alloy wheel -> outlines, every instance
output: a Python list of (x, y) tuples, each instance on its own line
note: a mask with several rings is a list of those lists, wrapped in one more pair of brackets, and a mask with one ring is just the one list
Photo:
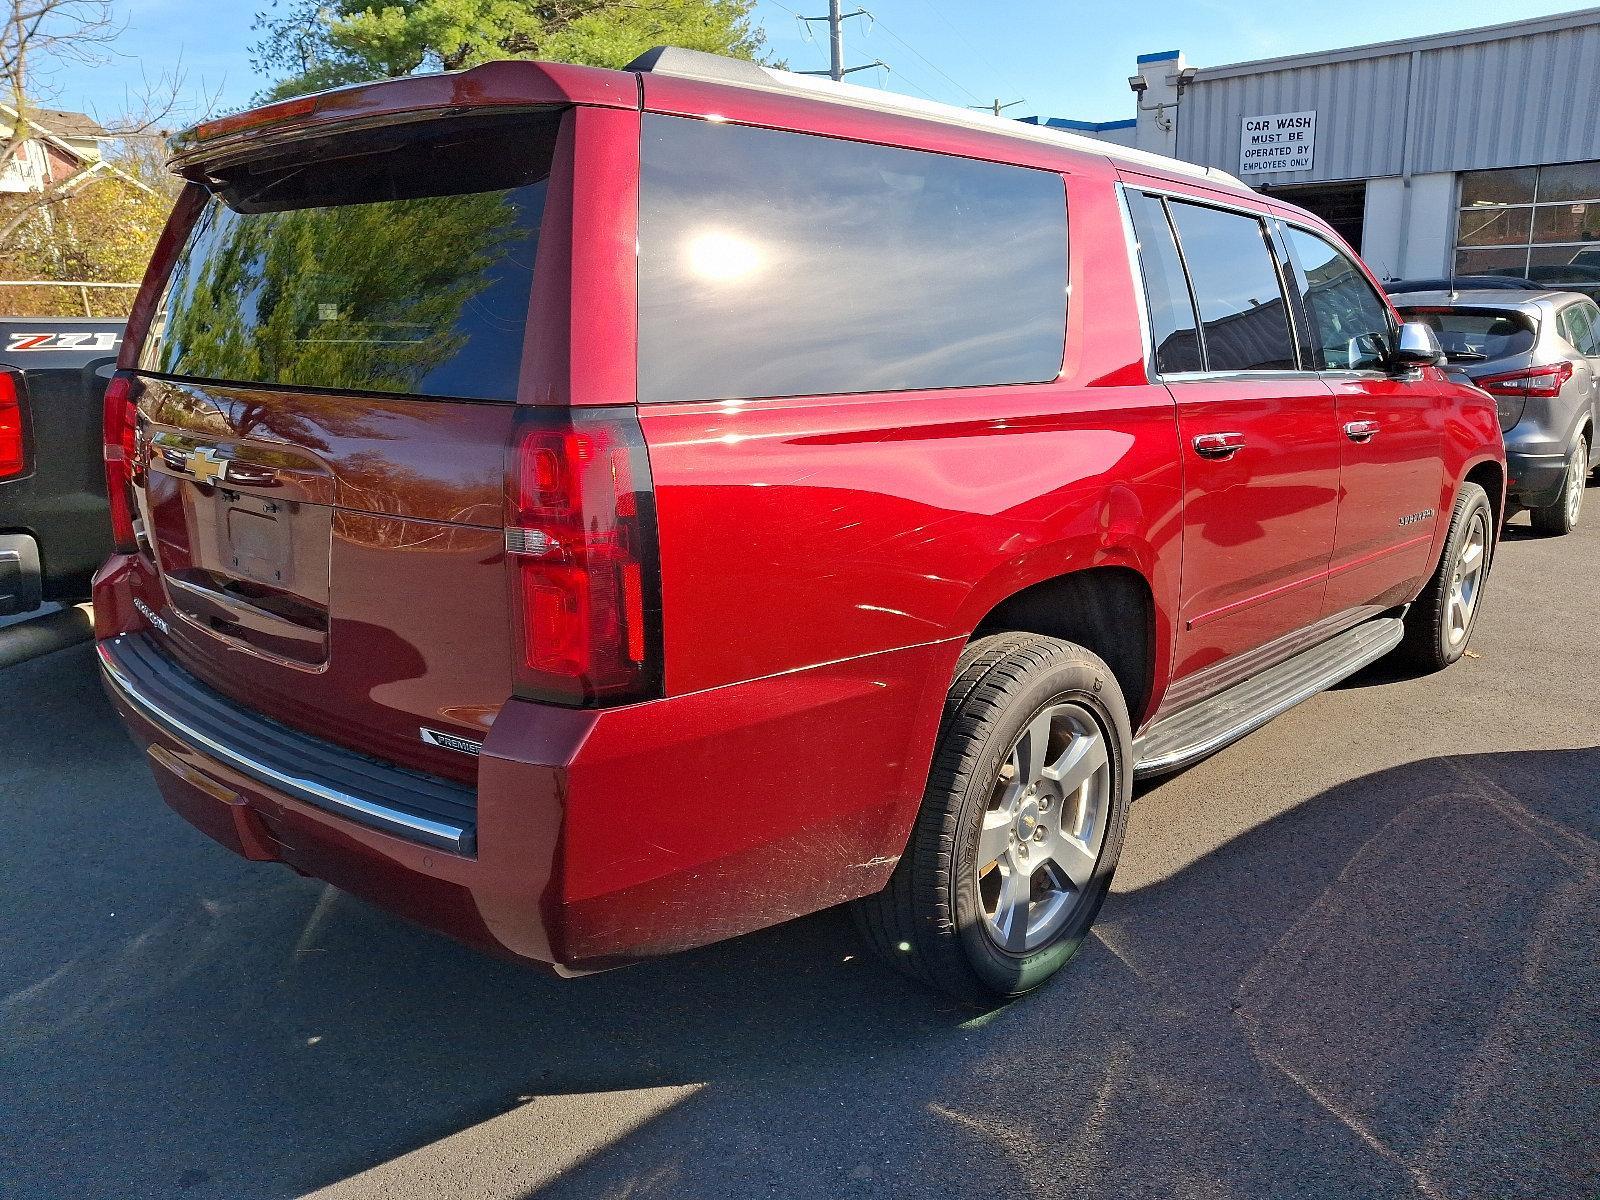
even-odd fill
[(1466, 639), (1479, 598), (1487, 557), (1489, 539), (1488, 524), (1485, 514), (1480, 510), (1474, 514), (1454, 566), (1450, 590), (1447, 618), (1447, 636), (1452, 649)]
[(1112, 767), (1105, 736), (1088, 709), (1075, 703), (1057, 703), (1040, 710), (1023, 730), (1004, 761), (979, 831), (977, 873), (978, 897), (989, 935), (996, 945), (1012, 954), (1027, 954), (1049, 943), (1068, 921), (1091, 883), (1104, 841), (1111, 803)]
[(1587, 447), (1581, 437), (1569, 458), (1566, 487), (1567, 523), (1569, 527), (1576, 527), (1582, 509), (1586, 484), (1587, 466)]

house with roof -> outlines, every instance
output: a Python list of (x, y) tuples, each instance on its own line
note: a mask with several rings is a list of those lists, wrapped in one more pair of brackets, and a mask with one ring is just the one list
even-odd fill
[[(27, 137), (13, 145), (7, 161), (0, 168), (0, 193), (43, 192), (52, 185), (72, 178), (88, 168), (93, 175), (113, 170), (104, 160), (100, 142), (114, 135), (84, 113), (29, 106), (23, 119)], [(0, 142), (11, 144), (18, 125), (18, 113), (14, 106), (0, 101)]]

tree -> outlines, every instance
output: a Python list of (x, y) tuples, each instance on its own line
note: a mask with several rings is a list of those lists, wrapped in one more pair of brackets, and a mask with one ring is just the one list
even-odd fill
[[(127, 283), (139, 281), (172, 204), (163, 192), (137, 187), (121, 176), (99, 175), (19, 227), (0, 254), (0, 277), (97, 283)], [(8, 288), (1, 300), (11, 312), (39, 315), (85, 315), (83, 301), (77, 288), (57, 287)], [(125, 289), (89, 289), (87, 293), (93, 315), (123, 315), (133, 295)]]
[(257, 14), (256, 27), (261, 33), (251, 62), (257, 71), (277, 80), (259, 99), (268, 100), (347, 84), (434, 70), (458, 70), (497, 58), (543, 59), (619, 68), (653, 45), (666, 44), (762, 61), (765, 34), (750, 21), (755, 0), (555, 0), (543, 4), (534, 0), (274, 0), (270, 9)]
[[(11, 163), (24, 145), (41, 134), (32, 117), (41, 101), (50, 99), (46, 82), (49, 68), (70, 61), (95, 65), (107, 62), (110, 47), (121, 32), (112, 0), (0, 0), (0, 99), (12, 113), (1, 120), (0, 163)], [(15, 249), (20, 239), (37, 236), (32, 226), (42, 219), (48, 226), (54, 211), (69, 203), (90, 185), (121, 173), (112, 157), (85, 161), (70, 173), (41, 181), (38, 189), (8, 194), (0, 208), (0, 253)], [(148, 80), (135, 108), (138, 114), (107, 126), (120, 154), (132, 160), (148, 157), (144, 144), (159, 142), (161, 123), (174, 112), (183, 81), (181, 69)]]

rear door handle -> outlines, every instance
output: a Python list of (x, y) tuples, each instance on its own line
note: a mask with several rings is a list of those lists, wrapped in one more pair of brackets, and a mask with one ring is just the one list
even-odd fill
[(1203, 457), (1214, 459), (1229, 459), (1245, 445), (1245, 440), (1242, 434), (1237, 432), (1220, 432), (1198, 435), (1193, 440), (1193, 447), (1196, 453)]
[(1367, 420), (1346, 423), (1343, 427), (1344, 434), (1353, 442), (1362, 443), (1370, 441), (1380, 430), (1379, 422)]

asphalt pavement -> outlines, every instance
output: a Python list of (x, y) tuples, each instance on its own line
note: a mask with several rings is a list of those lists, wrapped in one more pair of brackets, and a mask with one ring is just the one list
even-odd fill
[(238, 861), (167, 811), (100, 691), (83, 644), (0, 671), (0, 1196), (47, 1198), (739, 1197), (1268, 1197), (1583, 1198), (1600, 1184), (1600, 656), (1600, 490), (1592, 489), (1586, 525), (1568, 539), (1535, 539), (1519, 517), (1498, 555), (1471, 657), (1440, 676), (1407, 679), (1382, 663), (1138, 798), (1115, 891), (1079, 960), (1042, 992), (987, 1016), (959, 1010), (863, 958), (847, 918), (833, 911), (703, 951), (564, 983), (473, 953), (279, 867)]

